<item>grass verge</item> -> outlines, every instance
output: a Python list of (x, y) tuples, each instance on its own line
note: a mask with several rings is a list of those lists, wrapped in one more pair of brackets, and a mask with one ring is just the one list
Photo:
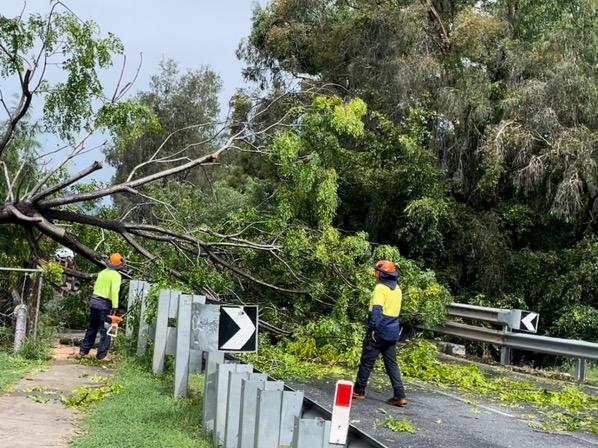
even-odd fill
[[(120, 360), (117, 366), (117, 373), (110, 381), (112, 386), (117, 385), (114, 392), (90, 406), (88, 413), (81, 424), (84, 434), (70, 444), (74, 448), (94, 448), (106, 445), (111, 445), (123, 448), (160, 448), (164, 447), (193, 448), (209, 448), (213, 446), (207, 435), (200, 427), (200, 398), (197, 392), (202, 386), (193, 384), (191, 399), (172, 399), (172, 377), (158, 378), (147, 372), (146, 368), (132, 358)], [(193, 377), (194, 383), (199, 382)]]
[(22, 357), (4, 352), (0, 352), (0, 391), (5, 392), (11, 392), (14, 390), (14, 386), (21, 378), (34, 369), (42, 369), (45, 364), (43, 361), (37, 360), (29, 360)]

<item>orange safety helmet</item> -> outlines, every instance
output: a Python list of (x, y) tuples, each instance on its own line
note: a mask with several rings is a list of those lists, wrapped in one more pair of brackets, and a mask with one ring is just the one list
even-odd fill
[(387, 260), (380, 260), (374, 265), (374, 269), (379, 272), (391, 274), (389, 273), (396, 273), (396, 270), (395, 263), (391, 261)]
[(110, 269), (118, 270), (123, 268), (125, 264), (125, 258), (119, 253), (112, 253), (108, 258), (106, 262), (107, 267), (112, 268)]

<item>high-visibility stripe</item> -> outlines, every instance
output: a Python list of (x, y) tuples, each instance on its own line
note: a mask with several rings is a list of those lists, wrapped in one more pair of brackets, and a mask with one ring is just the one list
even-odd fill
[(351, 403), (351, 398), (352, 394), (353, 386), (352, 384), (337, 384), (335, 406), (350, 407)]
[(332, 411), (331, 425), (329, 441), (330, 444), (336, 444), (345, 445), (347, 440), (349, 426), (350, 412), (353, 389), (353, 383), (349, 381), (340, 380), (337, 381), (334, 401), (334, 405)]

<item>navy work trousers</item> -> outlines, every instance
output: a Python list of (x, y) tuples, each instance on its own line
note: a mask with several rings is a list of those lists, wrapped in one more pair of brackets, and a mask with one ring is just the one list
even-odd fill
[(89, 325), (86, 331), (85, 336), (80, 346), (80, 354), (84, 355), (88, 354), (94, 343), (98, 332), (100, 333), (100, 339), (97, 351), (96, 358), (100, 360), (106, 357), (110, 348), (111, 338), (107, 334), (107, 330), (105, 326), (105, 322), (109, 314), (109, 310), (92, 308), (90, 310), (90, 314)]
[(396, 342), (390, 341), (378, 340), (374, 341), (369, 333), (364, 340), (360, 364), (354, 389), (356, 393), (364, 393), (367, 385), (368, 380), (378, 356), (382, 354), (383, 359), (386, 372), (390, 379), (394, 392), (394, 398), (405, 398), (405, 392), (398, 363), (396, 357)]

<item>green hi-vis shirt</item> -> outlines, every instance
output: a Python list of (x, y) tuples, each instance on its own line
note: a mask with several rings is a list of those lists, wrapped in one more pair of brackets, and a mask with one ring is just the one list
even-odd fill
[(384, 284), (378, 283), (374, 289), (370, 303), (369, 311), (372, 311), (373, 307), (377, 305), (382, 306), (382, 315), (389, 317), (398, 317), (400, 313), (402, 301), (402, 293), (400, 287), (397, 286), (394, 290), (392, 290)]
[(118, 308), (119, 300), (119, 293), (121, 282), (121, 276), (119, 272), (112, 269), (107, 268), (99, 272), (94, 288), (93, 294), (102, 298), (110, 300), (112, 304), (112, 308)]

